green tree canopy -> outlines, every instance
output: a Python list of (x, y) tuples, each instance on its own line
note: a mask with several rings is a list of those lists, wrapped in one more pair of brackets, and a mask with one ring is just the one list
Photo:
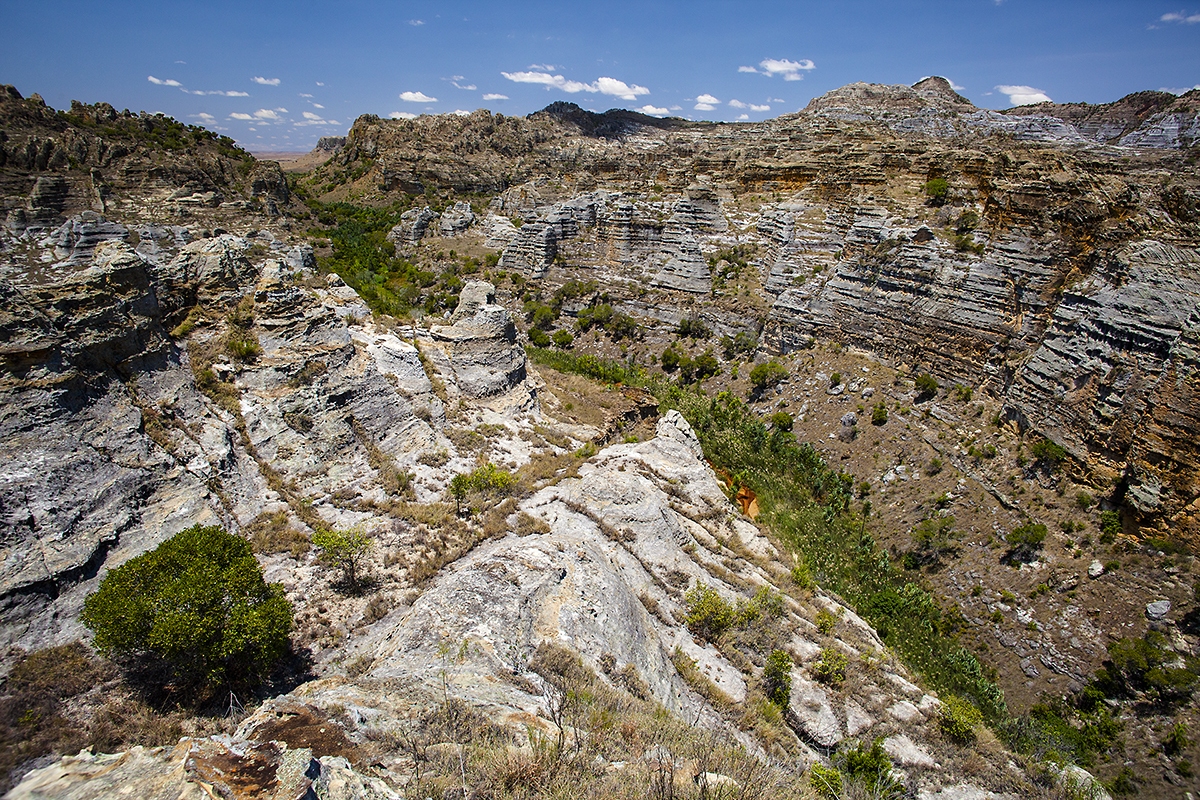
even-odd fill
[(114, 657), (183, 688), (200, 691), (199, 699), (221, 686), (239, 686), (261, 681), (286, 650), (292, 623), (292, 608), (279, 584), (267, 584), (247, 541), (216, 526), (193, 526), (151, 550), (110, 571), (85, 602), (81, 621), (95, 633), (95, 646), (102, 655)]

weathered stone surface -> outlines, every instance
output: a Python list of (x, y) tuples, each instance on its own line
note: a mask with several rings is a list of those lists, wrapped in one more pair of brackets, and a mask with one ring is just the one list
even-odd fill
[(431, 334), (446, 350), (460, 389), (469, 396), (478, 398), (494, 396), (508, 392), (524, 382), (526, 377), (526, 361), (524, 350), (516, 341), (516, 331), (511, 315), (504, 307), (495, 304), (495, 288), (483, 281), (471, 281), (462, 289), (459, 305), (450, 320), (451, 326), (431, 326)]
[(526, 223), (518, 230), (517, 235), (501, 255), (499, 266), (503, 269), (515, 270), (529, 277), (540, 278), (545, 274), (557, 254), (558, 231), (554, 225), (544, 222)]
[(386, 238), (400, 248), (410, 246), (417, 243), (426, 236), (433, 224), (439, 220), (439, 215), (428, 206), (417, 209), (411, 209), (401, 214), (401, 222), (390, 230)]
[(1145, 610), (1146, 616), (1152, 620), (1160, 620), (1165, 618), (1171, 609), (1171, 602), (1168, 600), (1158, 600), (1147, 604)]
[(466, 232), (476, 221), (476, 216), (473, 212), (469, 203), (462, 201), (457, 201), (453, 206), (442, 213), (438, 225), (438, 234), (443, 237), (454, 237)]

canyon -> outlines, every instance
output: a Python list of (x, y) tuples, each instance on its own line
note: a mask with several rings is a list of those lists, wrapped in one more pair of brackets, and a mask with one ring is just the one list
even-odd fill
[[(909, 87), (854, 84), (813, 100), (804, 111), (756, 124), (695, 123), (556, 103), (524, 119), (481, 112), (400, 120), (361, 116), (344, 139), (323, 142), (320, 166), (292, 175), (194, 127), (98, 105), (57, 112), (7, 86), (0, 98), (2, 417), (0, 635), (10, 665), (28, 653), (87, 639), (79, 609), (106, 572), (194, 524), (220, 524), (251, 539), (268, 580), (281, 583), (296, 611), (295, 648), (308, 654), (306, 673), (214, 735), (198, 724), (177, 742), (128, 742), (119, 755), (59, 753), (23, 776), (12, 797), (101, 797), (117, 782), (141, 781), (165, 798), (208, 784), (229, 796), (266, 796), (237, 775), (267, 775), (277, 796), (392, 797), (496, 780), (491, 759), (543, 770), (548, 741), (578, 755), (574, 769), (613, 793), (687, 775), (677, 790), (805, 797), (803, 777), (856, 743), (880, 742), (906, 792), (925, 798), (1021, 796), (1093, 786), (1092, 777), (1013, 753), (987, 728), (967, 747), (943, 734), (943, 698), (843, 596), (793, 577), (805, 554), (736, 500), (738, 479), (705, 458), (706, 432), (642, 388), (587, 380), (526, 354), (538, 305), (554, 306), (553, 328), (574, 333), (568, 349), (672, 379), (664, 348), (718, 365), (701, 392), (743, 395), (761, 419), (783, 412), (796, 437), (855, 482), (854, 519), (899, 563), (923, 521), (950, 518), (963, 539), (911, 577), (962, 619), (963, 659), (994, 674), (1015, 714), (1047, 694), (1080, 693), (1109, 657), (1109, 641), (1158, 631), (1179, 663), (1198, 656), (1192, 549), (1200, 536), (1198, 376), (1200, 193), (1196, 164), (1200, 94), (1138, 93), (1106, 106), (1030, 106), (1002, 113), (977, 109), (937, 77)], [(383, 256), (428, 272), (402, 315), (379, 305), (397, 274), (343, 268), (336, 204), (392, 214), (374, 240)], [(1191, 702), (1173, 714), (1120, 709), (1144, 792), (1167, 797), (1190, 780), (1166, 755), (1144, 752), (1166, 724), (1198, 722)], [(340, 589), (307, 541), (320, 528), (370, 531), (369, 592)], [(756, 616), (723, 637), (696, 633), (699, 587)], [(514, 494), (452, 502), (451, 479), (491, 465), (515, 476)], [(1038, 557), (1013, 564), (997, 552), (1016, 528), (1036, 521), (1053, 527)], [(564, 698), (584, 691), (629, 722), (628, 735), (610, 740)], [(780, 709), (763, 696), (765, 657), (776, 649), (791, 659), (790, 700)], [(758, 392), (749, 381), (753, 366), (782, 363), (787, 377)], [(841, 681), (824, 679), (834, 652), (849, 660)], [(1096, 770), (1111, 785), (1126, 764), (1116, 757)], [(490, 748), (467, 750), (459, 720)]]

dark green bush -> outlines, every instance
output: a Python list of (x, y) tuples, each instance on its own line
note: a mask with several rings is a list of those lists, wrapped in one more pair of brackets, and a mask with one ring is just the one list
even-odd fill
[(145, 675), (153, 675), (204, 695), (222, 686), (241, 686), (262, 680), (287, 648), (293, 613), (280, 584), (267, 584), (247, 541), (216, 526), (193, 526), (150, 551), (110, 571), (85, 602), (81, 621), (95, 633), (95, 645), (100, 653), (141, 669)]
[(948, 738), (957, 743), (965, 745), (973, 743), (976, 737), (976, 729), (982, 725), (983, 717), (979, 710), (971, 703), (955, 695), (949, 695), (943, 699), (937, 722), (940, 730)]
[(770, 420), (771, 424), (775, 429), (785, 431), (792, 431), (794, 424), (793, 416), (782, 410), (771, 415)]
[(947, 181), (943, 178), (935, 178), (928, 181), (924, 186), (924, 191), (931, 204), (938, 206), (943, 205), (947, 200), (949, 196), (949, 186)]
[(1023, 562), (1031, 561), (1043, 544), (1048, 532), (1047, 526), (1043, 524), (1027, 523), (1016, 528), (1008, 535), (1007, 539), (1010, 549), (1008, 556), (1011, 560)]
[(764, 689), (769, 700), (781, 708), (787, 708), (790, 700), (792, 659), (784, 650), (774, 649), (768, 657), (763, 673)]
[(924, 373), (915, 378), (915, 386), (918, 391), (917, 400), (921, 401), (930, 399), (935, 396), (939, 388), (937, 380), (930, 373)]
[(560, 329), (551, 336), (554, 345), (561, 349), (568, 349), (573, 345), (574, 339), (573, 335), (568, 331), (564, 329)]
[(535, 327), (529, 329), (529, 340), (534, 346), (541, 347), (549, 347), (552, 341), (551, 336), (542, 329)]
[(680, 337), (685, 337), (693, 339), (707, 339), (712, 335), (711, 330), (701, 319), (693, 317), (685, 317), (678, 322), (675, 331), (676, 335)]
[(1122, 525), (1119, 511), (1101, 511), (1100, 516), (1101, 535), (1100, 539), (1102, 543), (1109, 544), (1113, 543), (1118, 535), (1122, 532)]
[(760, 396), (768, 389), (776, 386), (789, 376), (786, 368), (778, 362), (772, 360), (753, 367), (749, 376), (753, 396)]
[(871, 415), (871, 421), (873, 425), (881, 426), (887, 423), (889, 417), (889, 413), (886, 405), (882, 400), (873, 407)]
[(1034, 459), (1052, 469), (1057, 468), (1067, 457), (1067, 452), (1063, 447), (1049, 440), (1041, 440), (1031, 446), (1030, 452)]

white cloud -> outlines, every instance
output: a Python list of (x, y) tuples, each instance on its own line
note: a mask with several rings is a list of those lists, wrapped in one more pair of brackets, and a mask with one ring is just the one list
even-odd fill
[(188, 62), (181, 60), (177, 60), (173, 63), (180, 64), (185, 64)]
[(148, 81), (156, 85), (162, 85), (172, 87), (182, 87), (181, 83), (172, 79), (160, 79), (154, 76), (148, 76)]
[(405, 91), (400, 94), (399, 97), (402, 101), (409, 102), (415, 102), (428, 103), (437, 102), (437, 98), (428, 96), (421, 92)]
[(281, 121), (280, 112), (287, 113), (287, 109), (281, 108), (277, 109), (259, 109), (254, 112), (253, 117), (259, 120), (274, 121)]
[(626, 84), (622, 81), (608, 77), (599, 77), (595, 84), (601, 94), (615, 96), (627, 100), (633, 100), (639, 96), (649, 94), (650, 90), (644, 86)]
[(303, 98), (311, 98), (314, 96), (310, 93), (300, 93), (299, 96)]
[(785, 81), (794, 81), (801, 80), (804, 76), (801, 72), (815, 70), (815, 63), (808, 59), (803, 59), (798, 62), (786, 59), (764, 59), (759, 65), (761, 74), (771, 77), (777, 75), (782, 75)]
[(758, 70), (754, 67), (750, 66), (738, 66), (738, 73), (753, 73), (757, 74)]
[(530, 64), (528, 68), (529, 70), (544, 71), (552, 71), (556, 69), (555, 65), (549, 64)]
[(1185, 12), (1173, 12), (1165, 14), (1160, 17), (1161, 22), (1185, 24), (1195, 24), (1200, 23), (1200, 14), (1188, 14)]
[(634, 110), (647, 115), (660, 117), (665, 116), (669, 113), (669, 109), (664, 107), (656, 107), (650, 104), (648, 104)]
[(280, 85), (282, 79), (276, 78), (266, 78), (259, 76), (255, 76), (252, 80), (256, 83), (261, 85), (276, 86)]
[(1196, 86), (1185, 88), (1168, 88), (1164, 87), (1159, 89), (1159, 91), (1171, 93), (1177, 95), (1182, 95), (1193, 90), (1200, 90), (1200, 84), (1194, 85)]
[(316, 85), (321, 87), (325, 86), (325, 83), (323, 82), (316, 82)]
[(753, 104), (749, 104), (749, 110), (757, 112), (763, 112), (770, 111), (770, 105), (763, 104), (761, 105)]
[(235, 91), (213, 90), (185, 90), (190, 94), (202, 96), (208, 96), (213, 95), (217, 96), (240, 97), (246, 97), (250, 96), (248, 92)]
[(247, 121), (251, 121), (255, 119), (253, 115), (239, 112), (235, 112), (230, 115), (229, 119), (233, 119)]
[(749, 119), (749, 115), (744, 113), (737, 117), (738, 120), (747, 120)]
[(425, 24), (423, 20), (417, 19), (412, 19), (408, 21), (408, 25), (415, 26), (421, 26)]
[(209, 123), (217, 121), (214, 116), (207, 113), (201, 112), (201, 113), (190, 115), (192, 117), (200, 120), (204, 123)]
[(457, 88), (464, 90), (476, 90), (477, 86), (473, 84), (460, 85), (456, 80), (461, 79), (461, 75), (459, 78), (451, 81), (452, 85), (453, 85)]
[(497, 93), (487, 93), (483, 95), (482, 99), (486, 101), (501, 100), (507, 100), (510, 98), (505, 95)]
[(706, 111), (711, 111), (715, 110), (715, 104), (720, 103), (719, 99), (707, 93), (706, 94), (702, 94), (696, 98), (696, 104), (694, 107), (695, 110)]
[(780, 98), (769, 98), (767, 99), (771, 102), (780, 103), (784, 103), (785, 101), (784, 99)]
[(669, 107), (669, 110), (674, 111), (678, 111), (682, 110), (682, 107), (678, 105), (673, 105)]
[(456, 116), (469, 116), (471, 112), (461, 109), (457, 109), (451, 113)]
[(588, 92), (613, 96), (627, 100), (634, 100), (639, 96), (649, 94), (648, 88), (635, 84), (630, 85), (620, 80), (609, 77), (600, 77), (591, 84), (567, 79), (563, 76), (540, 71), (523, 71), (514, 73), (502, 72), (502, 76), (513, 82), (537, 84), (559, 89), (568, 93)]
[(324, 109), (326, 107), (321, 104), (313, 102), (312, 104), (314, 108), (320, 109)]
[(728, 105), (735, 108), (741, 109), (748, 108), (747, 104), (743, 102), (736, 99), (733, 99), (729, 101)]
[(325, 120), (319, 115), (308, 111), (302, 112), (305, 121), (294, 123), (298, 126), (325, 125), (339, 125), (340, 123), (335, 120)]
[(419, 115), (409, 112), (394, 111), (389, 114), (389, 118), (394, 119), (415, 119)]
[(1033, 87), (1021, 85), (997, 85), (995, 89), (1008, 96), (1010, 102), (1016, 106), (1033, 104), (1045, 102), (1052, 102), (1051, 98), (1041, 90)]
[(323, 119), (320, 115), (307, 111), (303, 111), (302, 116), (306, 119), (316, 121)]

